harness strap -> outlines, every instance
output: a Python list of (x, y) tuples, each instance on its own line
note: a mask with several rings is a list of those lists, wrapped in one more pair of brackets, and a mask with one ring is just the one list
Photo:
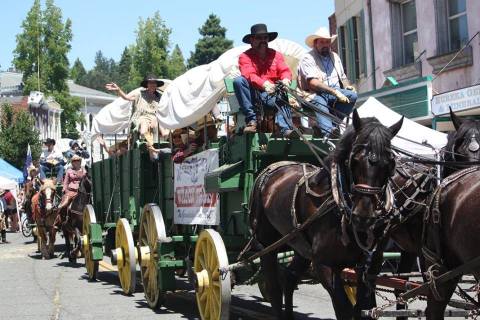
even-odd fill
[(317, 168), (311, 172), (307, 173), (307, 165), (313, 167), (311, 164), (302, 163), (303, 176), (299, 179), (295, 185), (294, 192), (293, 191), (291, 210), (290, 210), (292, 218), (293, 223), (294, 227), (299, 225), (295, 207), (296, 207), (296, 201), (299, 190), (301, 186), (305, 185), (305, 190), (306, 194), (310, 195), (317, 198), (323, 198), (331, 193), (330, 189), (320, 194), (313, 191), (310, 187), (309, 183), (309, 179), (320, 172), (323, 168)]

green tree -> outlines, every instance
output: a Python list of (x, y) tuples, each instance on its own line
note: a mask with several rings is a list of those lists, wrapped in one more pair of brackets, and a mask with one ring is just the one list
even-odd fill
[(53, 0), (46, 0), (45, 9), (41, 11), (40, 0), (35, 0), (33, 5), (22, 24), (23, 31), (17, 35), (17, 45), (13, 53), (14, 55), (13, 63), (16, 69), (23, 72), (24, 90), (26, 94), (33, 90), (39, 90), (48, 94), (56, 91), (60, 92), (68, 90), (66, 82), (69, 75), (69, 64), (67, 55), (71, 48), (70, 42), (72, 38), (71, 23), (70, 18), (63, 22), (62, 15), (60, 8), (56, 7)]
[(106, 83), (114, 80), (117, 76), (117, 66), (114, 60), (110, 58), (105, 57), (101, 51), (97, 51), (95, 57), (95, 65), (93, 69), (89, 71), (79, 84), (92, 88), (97, 90), (106, 91), (104, 87)]
[[(36, 90), (45, 91), (45, 77), (43, 67), (45, 64), (45, 56), (42, 54), (44, 50), (42, 13), (40, 5), (40, 0), (35, 0), (33, 4), (21, 26), (24, 31), (16, 36), (16, 47), (13, 53), (14, 58), (13, 63), (16, 69), (23, 72), (23, 82), (25, 83), (24, 92), (28, 93), (32, 90)], [(37, 79), (39, 68), (39, 64), (42, 68), (39, 73), (40, 79)]]
[(79, 83), (81, 82), (86, 75), (87, 74), (86, 70), (83, 65), (79, 58), (77, 58), (74, 63), (70, 71), (70, 77), (74, 82)]
[(117, 66), (117, 75), (116, 79), (110, 79), (114, 81), (127, 92), (130, 91), (138, 86), (138, 84), (134, 84), (130, 82), (130, 75), (135, 73), (134, 71), (132, 51), (133, 51), (133, 47), (125, 47)]
[(169, 37), (171, 33), (171, 29), (167, 27), (165, 23), (162, 19), (158, 11), (153, 16), (144, 20), (140, 18), (136, 32), (137, 36), (135, 45), (133, 49), (133, 58), (134, 72), (131, 76), (132, 80), (138, 84), (145, 75), (152, 73), (163, 79), (168, 76), (168, 49), (170, 44)]
[(18, 168), (23, 168), (28, 145), (30, 145), (33, 159), (38, 159), (41, 151), (41, 143), (39, 139), (39, 133), (35, 126), (35, 122), (32, 116), (28, 113), (24, 111), (15, 112), (10, 104), (4, 104), (1, 106), (0, 129), (2, 133), (0, 136), (0, 157), (1, 157), (13, 165)]
[(79, 134), (77, 130), (77, 123), (85, 123), (85, 119), (83, 115), (80, 111), (83, 104), (80, 98), (71, 96), (67, 93), (56, 93), (54, 95), (55, 101), (59, 103), (62, 107), (61, 120), (62, 127), (61, 128), (61, 136), (64, 138), (79, 139)]
[(185, 61), (181, 50), (177, 44), (174, 49), (170, 55), (168, 59), (168, 67), (169, 69), (168, 76), (170, 79), (174, 79), (185, 72), (186, 70)]
[(225, 36), (227, 29), (221, 26), (221, 21), (219, 17), (214, 14), (210, 14), (208, 18), (201, 28), (199, 28), (199, 32), (202, 37), (199, 40), (195, 46), (195, 52), (191, 53), (191, 56), (188, 61), (189, 68), (204, 64), (207, 64), (215, 60), (223, 53), (233, 47), (233, 41), (226, 39)]

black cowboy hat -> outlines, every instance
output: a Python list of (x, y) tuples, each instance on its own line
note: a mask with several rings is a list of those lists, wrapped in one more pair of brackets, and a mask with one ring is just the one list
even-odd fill
[(260, 23), (261, 24), (256, 24), (252, 26), (251, 27), (251, 33), (244, 36), (242, 40), (245, 43), (250, 44), (250, 40), (251, 36), (262, 35), (264, 34), (268, 35), (269, 39), (268, 42), (273, 41), (276, 37), (277, 39), (278, 33), (276, 32), (268, 32), (266, 24)]
[(55, 145), (56, 143), (55, 139), (49, 138), (47, 138), (44, 143), (46, 145), (51, 144)]
[(157, 83), (157, 87), (160, 87), (164, 85), (164, 82), (158, 79), (159, 78), (154, 75), (150, 74), (146, 76), (145, 76), (143, 80), (140, 85), (146, 89), (149, 81), (154, 81)]

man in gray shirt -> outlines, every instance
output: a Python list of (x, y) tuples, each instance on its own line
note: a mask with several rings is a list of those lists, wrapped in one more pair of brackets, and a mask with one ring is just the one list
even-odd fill
[(326, 134), (332, 133), (333, 125), (331, 119), (323, 113), (332, 113), (342, 119), (351, 112), (357, 99), (357, 95), (354, 88), (349, 82), (344, 72), (343, 66), (339, 57), (336, 53), (331, 51), (331, 43), (337, 36), (331, 36), (329, 32), (326, 28), (321, 28), (314, 33), (306, 38), (305, 42), (312, 50), (303, 56), (298, 67), (298, 86), (305, 99), (313, 104), (317, 107), (316, 116), (317, 124), (314, 128), (318, 136), (319, 132)]

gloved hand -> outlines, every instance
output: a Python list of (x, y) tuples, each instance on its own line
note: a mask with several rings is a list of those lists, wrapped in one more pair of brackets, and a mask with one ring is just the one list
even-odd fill
[(172, 159), (174, 163), (179, 163), (183, 162), (184, 158), (185, 160), (185, 155), (183, 151), (179, 150), (180, 151), (177, 151), (173, 157), (173, 159)]
[(275, 85), (269, 81), (268, 80), (263, 83), (263, 87), (266, 93), (271, 94), (275, 92)]
[(355, 92), (356, 94), (356, 90), (354, 86), (350, 85), (348, 86), (346, 86), (345, 89), (351, 91)]
[(293, 95), (288, 95), (288, 102), (290, 106), (296, 109), (299, 109), (300, 107), (300, 106), (298, 102), (295, 97), (291, 96)]
[(336, 89), (334, 94), (336, 97), (338, 102), (343, 103), (350, 103), (349, 99), (343, 94), (339, 91), (337, 90)]
[(289, 87), (290, 87), (291, 83), (291, 81), (287, 78), (283, 79), (282, 78), (281, 82), (284, 86)]

